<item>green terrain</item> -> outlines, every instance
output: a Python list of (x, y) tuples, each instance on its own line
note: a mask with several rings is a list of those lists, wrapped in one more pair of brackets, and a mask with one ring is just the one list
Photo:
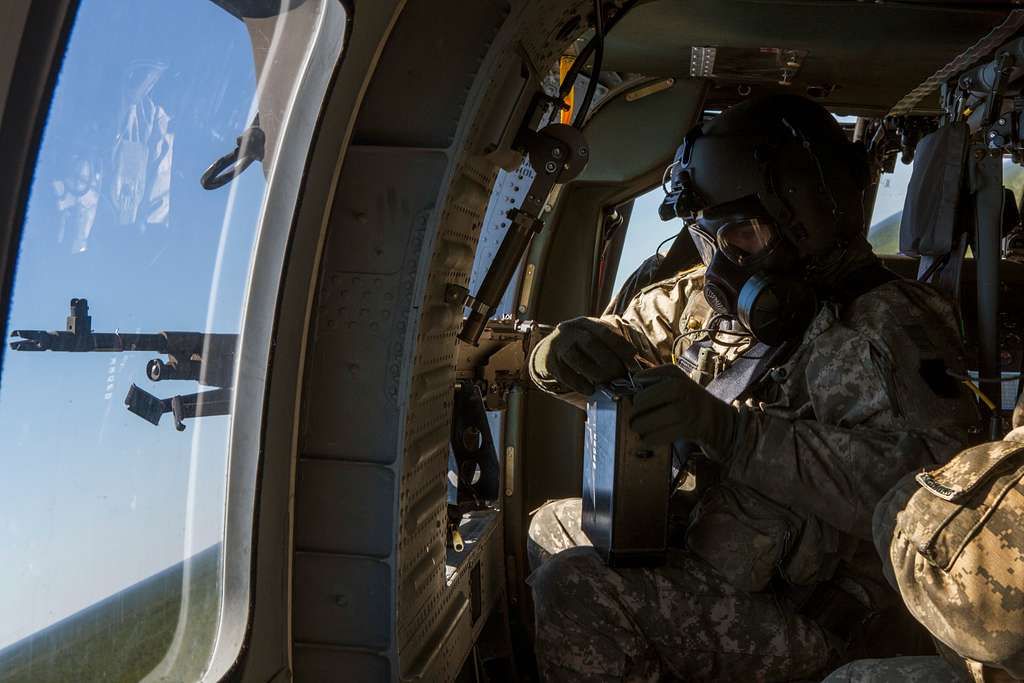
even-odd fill
[[(902, 210), (891, 215), (872, 226), (868, 235), (868, 239), (876, 253), (886, 255), (899, 254), (899, 230)], [(1011, 189), (1019, 202), (1024, 192), (1024, 168), (1011, 164), (1004, 164), (1004, 186)]]
[(189, 618), (184, 625), (180, 647), (175, 649), (184, 655), (166, 680), (194, 680), (200, 677), (214, 639), (218, 614), (219, 586), (219, 543), (171, 567), (15, 643), (0, 651), (0, 683), (114, 683), (139, 681), (160, 664), (171, 647), (181, 612), (185, 569), (189, 574)]

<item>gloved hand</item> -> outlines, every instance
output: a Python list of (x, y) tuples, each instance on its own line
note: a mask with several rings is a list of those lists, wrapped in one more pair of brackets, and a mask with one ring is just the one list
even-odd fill
[(710, 394), (676, 365), (664, 365), (633, 374), (634, 383), (642, 388), (633, 396), (633, 413), (630, 424), (631, 429), (638, 434), (647, 445), (654, 446), (675, 442), (680, 439), (694, 441), (720, 457), (726, 457), (732, 449), (737, 416), (736, 409)]
[(594, 393), (596, 386), (614, 379), (625, 377), (630, 370), (640, 367), (635, 359), (637, 351), (628, 341), (604, 323), (592, 318), (578, 317), (559, 324), (552, 333), (537, 344), (531, 356), (530, 370), (536, 380), (554, 380), (567, 389), (586, 395)]

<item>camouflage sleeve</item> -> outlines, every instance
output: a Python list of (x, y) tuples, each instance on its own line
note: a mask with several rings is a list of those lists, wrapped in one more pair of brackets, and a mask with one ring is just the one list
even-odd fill
[(704, 311), (707, 307), (701, 296), (693, 296), (703, 288), (703, 268), (683, 272), (644, 288), (635, 295), (620, 315), (606, 313), (600, 319), (612, 326), (636, 347), (644, 359), (655, 365), (659, 365), (673, 362), (672, 347), (681, 330), (686, 328), (691, 317), (701, 325), (707, 322)]
[[(703, 269), (681, 273), (640, 290), (625, 307), (620, 315), (611, 312), (612, 303), (598, 320), (628, 340), (637, 351), (637, 355), (655, 366), (672, 362), (672, 346), (681, 328), (686, 326), (687, 318), (692, 317), (702, 325), (708, 317), (701, 312), (708, 307), (701, 296), (692, 296), (703, 287)], [(556, 380), (541, 376), (535, 367), (532, 355), (528, 363), (528, 371), (537, 387), (577, 407), (585, 408), (586, 398), (561, 386)]]
[(728, 475), (775, 499), (812, 513), (842, 531), (870, 541), (872, 514), (878, 501), (907, 472), (945, 462), (967, 442), (967, 429), (978, 421), (974, 402), (965, 388), (945, 371), (965, 372), (955, 314), (940, 296), (916, 283), (891, 283), (861, 298), (809, 343), (804, 354), (792, 362), (803, 368), (801, 392), (806, 396), (787, 410), (741, 407), (737, 430), (737, 446), (728, 458)]
[(871, 520), (875, 505), (900, 477), (910, 470), (934, 465), (955, 452), (964, 443), (939, 431), (905, 432), (841, 427), (812, 420), (787, 420), (742, 409), (740, 426), (750, 446), (736, 448), (736, 456), (729, 462), (729, 476), (774, 498), (810, 513), (842, 531), (866, 540), (871, 540)]

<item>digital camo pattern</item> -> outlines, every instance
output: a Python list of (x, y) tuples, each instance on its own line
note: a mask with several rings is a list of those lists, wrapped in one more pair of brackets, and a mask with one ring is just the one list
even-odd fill
[(536, 651), (543, 681), (592, 683), (618, 681), (639, 682), (671, 680), (700, 681), (788, 681), (811, 678), (826, 668), (830, 655), (826, 634), (812, 621), (796, 614), (770, 593), (751, 594), (735, 589), (710, 567), (684, 551), (670, 551), (667, 564), (654, 570), (634, 569), (613, 570), (605, 566), (592, 547), (576, 547), (561, 552), (544, 563), (529, 579), (534, 594), (537, 624)]
[[(739, 411), (736, 445), (731, 453), (715, 454), (728, 482), (747, 487), (790, 511), (784, 517), (803, 517), (823, 540), (821, 544), (790, 544), (776, 566), (793, 566), (795, 551), (823, 554), (798, 558), (799, 566), (833, 569), (841, 557), (852, 557), (860, 540), (871, 539), (871, 515), (877, 502), (904, 473), (945, 463), (966, 441), (966, 428), (977, 423), (973, 397), (945, 372), (965, 372), (956, 315), (951, 305), (930, 287), (911, 281), (896, 281), (877, 287), (842, 310), (825, 305), (806, 332), (801, 344), (773, 380), (760, 384)], [(677, 555), (677, 569), (644, 570), (638, 575), (604, 569), (594, 552), (581, 549), (543, 564), (533, 580), (537, 617), (537, 644), (540, 666), (555, 680), (619, 680), (629, 666), (637, 666), (636, 680), (658, 669), (697, 680), (794, 680), (829, 661), (824, 639), (787, 639), (780, 645), (778, 628), (812, 628), (780, 594), (739, 595), (720, 575), (734, 567), (765, 560), (748, 554), (773, 544), (734, 545), (741, 558)], [(700, 293), (703, 272), (694, 270), (641, 290), (621, 316), (604, 315), (602, 321), (620, 331), (645, 358), (656, 363), (671, 363), (673, 340), (684, 331), (706, 325), (709, 310)], [(694, 516), (688, 535), (729, 538), (757, 525), (739, 515), (708, 514)], [(562, 550), (557, 533), (532, 528), (553, 517), (538, 514), (531, 526), (532, 544), (553, 543), (549, 550), (531, 549), (535, 562)], [(873, 602), (883, 582), (876, 561), (861, 592)], [(653, 619), (665, 605), (674, 605), (679, 617), (641, 628), (644, 619)], [(710, 582), (714, 576), (715, 590), (690, 592), (688, 571)], [(580, 628), (577, 645), (566, 647), (565, 629)], [(615, 597), (623, 591), (640, 605), (626, 607)], [(766, 661), (736, 655), (747, 650), (766, 653)], [(699, 636), (687, 632), (686, 621), (704, 625)], [(809, 571), (803, 580), (813, 583), (828, 577)], [(699, 526), (713, 519), (716, 529), (706, 534)], [(657, 638), (671, 641), (671, 647), (657, 647)], [(582, 396), (559, 396), (578, 404)]]
[[(877, 501), (905, 472), (941, 464), (966, 443), (966, 429), (978, 422), (974, 401), (968, 390), (946, 373), (966, 373), (956, 314), (951, 304), (930, 286), (902, 279), (879, 286), (840, 311), (825, 305), (805, 333), (803, 342), (781, 369), (779, 383), (765, 382), (740, 409), (738, 444), (733, 453), (720, 454), (730, 477), (784, 503), (796, 501), (807, 506), (805, 511), (860, 539), (871, 539), (871, 515)], [(686, 331), (706, 325), (711, 312), (701, 293), (704, 272), (698, 268), (649, 286), (636, 295), (622, 316), (606, 314), (600, 320), (621, 332), (647, 361), (658, 364), (671, 363), (673, 341)], [(559, 391), (549, 379), (537, 378), (539, 386), (578, 406), (584, 397)], [(727, 364), (736, 350), (716, 346)]]
[(901, 657), (886, 659), (874, 659), (860, 660), (847, 664), (826, 677), (821, 683), (963, 683), (970, 680), (962, 678), (945, 660), (937, 656), (930, 657)]
[(740, 414), (739, 440), (732, 453), (724, 456), (728, 476), (784, 503), (788, 502), (854, 538), (871, 539), (871, 516), (878, 501), (906, 472), (946, 462), (967, 440), (967, 429), (977, 423), (975, 403), (968, 391), (945, 372), (965, 373), (955, 314), (950, 304), (930, 287), (913, 281), (897, 281), (882, 285), (854, 301), (841, 314), (826, 306), (806, 333), (803, 343), (784, 367), (787, 380), (763, 388)]
[[(881, 501), (875, 520), (876, 544), (910, 612), (939, 640), (960, 656), (1024, 679), (1024, 444), (1004, 440), (967, 449), (945, 466), (927, 473), (930, 489), (908, 476)], [(953, 491), (953, 501), (944, 499)]]

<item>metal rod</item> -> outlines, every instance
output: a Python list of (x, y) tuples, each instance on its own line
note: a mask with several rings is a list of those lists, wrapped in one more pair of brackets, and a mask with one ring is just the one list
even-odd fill
[(1004, 195), (1002, 181), (1002, 161), (1000, 153), (987, 150), (982, 144), (972, 146), (971, 153), (974, 159), (975, 217), (976, 232), (975, 255), (977, 278), (977, 301), (978, 317), (977, 324), (979, 377), (984, 378), (980, 383), (980, 388), (998, 407), (990, 414), (988, 439), (995, 440), (1001, 439), (1001, 383), (991, 380), (1000, 374), (999, 322), (1000, 250), (1000, 238)]

